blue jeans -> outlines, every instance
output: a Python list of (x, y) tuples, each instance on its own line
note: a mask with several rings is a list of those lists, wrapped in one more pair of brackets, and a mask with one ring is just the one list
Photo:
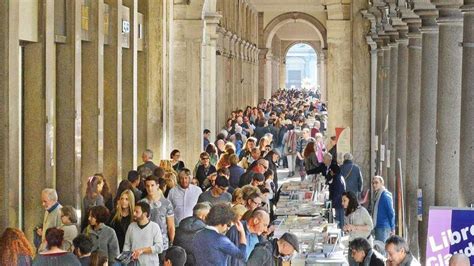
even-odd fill
[(386, 239), (389, 237), (391, 232), (391, 228), (380, 228), (376, 227), (375, 229), (374, 227), (374, 232), (375, 240), (381, 241), (385, 243)]
[(345, 213), (343, 208), (335, 208), (335, 211), (336, 219), (340, 228), (342, 229), (344, 225), (344, 219)]

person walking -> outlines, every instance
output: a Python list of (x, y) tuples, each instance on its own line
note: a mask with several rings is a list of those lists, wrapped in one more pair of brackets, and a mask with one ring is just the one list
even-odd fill
[(149, 219), (150, 213), (150, 205), (143, 201), (136, 203), (132, 219), (136, 222), (131, 223), (127, 230), (123, 250), (126, 251), (131, 251), (133, 260), (138, 261), (140, 265), (159, 265), (160, 263), (159, 255), (163, 250), (163, 237), (159, 225)]
[(372, 204), (372, 215), (374, 227), (374, 233), (375, 239), (380, 241), (385, 242), (390, 235), (394, 235), (395, 231), (395, 211), (393, 205), (392, 194), (385, 188), (384, 183), (384, 179), (380, 176), (374, 176), (372, 180), (372, 184), (374, 191), (374, 198)]
[(202, 191), (198, 186), (191, 184), (191, 180), (192, 178), (190, 169), (184, 168), (179, 172), (178, 177), (178, 186), (171, 189), (168, 195), (168, 199), (171, 203), (174, 209), (175, 225), (179, 225), (182, 220), (187, 217), (192, 216), (193, 208), (196, 204), (200, 195), (201, 195)]
[(363, 184), (363, 177), (359, 166), (353, 162), (353, 157), (351, 153), (345, 153), (343, 157), (344, 161), (341, 167), (341, 173), (345, 180), (346, 184), (346, 190), (354, 192), (357, 198), (360, 199), (360, 193), (362, 192)]

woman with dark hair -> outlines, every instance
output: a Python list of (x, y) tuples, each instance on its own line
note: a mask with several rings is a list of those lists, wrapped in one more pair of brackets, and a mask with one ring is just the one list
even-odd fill
[(345, 210), (345, 219), (343, 230), (350, 235), (350, 241), (360, 237), (364, 238), (368, 238), (373, 228), (373, 222), (371, 217), (367, 210), (362, 206), (359, 205), (356, 194), (351, 191), (347, 191), (342, 194), (342, 205)]
[(319, 164), (315, 149), (315, 142), (310, 140), (304, 149), (303, 154), (304, 160), (304, 164), (306, 172), (310, 171), (309, 170), (317, 168), (319, 165)]
[(131, 182), (129, 180), (125, 179), (121, 181), (117, 189), (116, 194), (116, 195), (113, 201), (115, 208), (114, 212), (116, 209), (116, 207), (118, 204), (119, 199), (120, 201), (120, 197), (123, 192), (127, 190), (132, 190), (133, 192), (133, 187)]
[(234, 122), (232, 118), (230, 118), (226, 120), (226, 125), (222, 128), (225, 130), (230, 133), (233, 129)]
[(15, 228), (6, 228), (0, 237), (0, 265), (13, 265), (24, 266), (31, 265), (32, 259), (33, 254), (34, 256), (34, 250), (25, 236), (23, 232)]
[(256, 147), (257, 142), (256, 138), (252, 137), (248, 137), (240, 153), (239, 154), (239, 160), (241, 160), (244, 158), (250, 159), (249, 158), (251, 153), (251, 150), (255, 147)]
[[(64, 238), (64, 231), (60, 229), (56, 228), (47, 228), (45, 238), (46, 239), (47, 249), (46, 251), (41, 253), (34, 259), (32, 264), (33, 266), (37, 265), (40, 266), (44, 265), (53, 266), (69, 265), (74, 266), (79, 266), (82, 264), (80, 262), (74, 254), (66, 251), (61, 248)], [(9, 265), (8, 263), (4, 265)]]
[(273, 171), (273, 182), (275, 186), (276, 190), (274, 191), (275, 193), (277, 189), (278, 191), (278, 177), (277, 173), (278, 163), (280, 160), (280, 154), (278, 150), (276, 149), (272, 149), (272, 150), (268, 152), (264, 159), (266, 159), (269, 163), (268, 169)]
[[(210, 158), (210, 162), (212, 165), (216, 165), (219, 158), (218, 159), (218, 154), (217, 149), (214, 143), (210, 143), (206, 148), (205, 152), (206, 151), (209, 154)], [(199, 165), (199, 162), (198, 163)]]
[[(351, 191), (347, 191), (342, 194), (342, 205), (345, 210), (345, 214), (343, 230), (349, 235), (349, 241), (351, 242), (357, 239), (363, 239), (367, 241), (371, 246), (374, 240), (370, 237), (373, 226), (373, 222), (371, 217), (367, 210), (362, 206), (359, 205), (356, 194)], [(350, 266), (360, 265), (356, 262), (357, 258), (353, 257), (349, 249), (348, 257), (348, 261)]]
[(104, 197), (102, 196), (101, 191), (103, 190), (104, 182), (102, 177), (97, 175), (89, 177), (87, 183), (86, 194), (83, 199), (82, 218), (81, 226), (81, 230), (83, 230), (87, 224), (87, 220), (89, 211), (91, 207), (98, 206), (103, 206), (105, 205), (104, 201)]
[(178, 173), (184, 168), (185, 168), (185, 165), (183, 161), (179, 160), (180, 156), (180, 151), (176, 149), (174, 149), (170, 154), (172, 168)]
[(120, 252), (122, 252), (125, 239), (126, 232), (129, 226), (133, 221), (133, 214), (134, 210), (135, 202), (134, 194), (132, 190), (127, 189), (121, 193), (116, 205), (115, 213), (113, 213), (112, 218), (109, 223), (110, 227), (114, 229), (118, 239)]
[(345, 191), (345, 183), (344, 179), (341, 174), (340, 167), (336, 164), (331, 164), (328, 175), (327, 182), (329, 185), (329, 198), (332, 202), (332, 206), (335, 210), (336, 214), (336, 219), (340, 228), (343, 228), (344, 224), (344, 210), (342, 204), (342, 195)]
[(245, 110), (244, 112), (244, 116), (249, 117), (250, 117), (252, 111), (252, 107), (248, 105)]
[(100, 193), (103, 197), (105, 206), (111, 213), (114, 209), (114, 205), (113, 198), (112, 194), (110, 190), (110, 187), (106, 178), (100, 173), (98, 173), (94, 175), (100, 178), (100, 179), (103, 183), (102, 190), (101, 188)]
[[(227, 265), (227, 258), (230, 256), (239, 259), (245, 259), (246, 253), (247, 240), (243, 226), (241, 222), (236, 220), (236, 216), (229, 204), (223, 203), (218, 203), (212, 207), (206, 218), (206, 228), (198, 232), (193, 239), (193, 251), (196, 261), (196, 265)], [(233, 242), (224, 234), (230, 227), (234, 220), (236, 228), (239, 233), (239, 247), (235, 246)]]
[(104, 224), (109, 220), (110, 213), (108, 209), (103, 206), (95, 206), (90, 209), (89, 217), (88, 215), (89, 224), (83, 232), (92, 239), (94, 246), (93, 250), (99, 250), (107, 254), (108, 254), (109, 262), (114, 262), (115, 257), (119, 255), (119, 245), (117, 237), (115, 231), (110, 227)]

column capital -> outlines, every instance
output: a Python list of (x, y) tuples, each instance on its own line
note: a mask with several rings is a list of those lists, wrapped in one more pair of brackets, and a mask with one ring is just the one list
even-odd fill
[(408, 27), (408, 32), (407, 36), (410, 38), (411, 37), (416, 37), (416, 35), (420, 35), (421, 20), (419, 16), (415, 14), (411, 9), (410, 11), (405, 13), (402, 17), (402, 21), (406, 23)]
[(366, 36), (366, 40), (368, 45), (369, 45), (371, 52), (374, 51), (376, 51), (377, 47), (377, 44), (371, 36)]
[(461, 6), (461, 9), (463, 13), (470, 13), (474, 12), (474, 0), (465, 0), (463, 6)]
[(222, 15), (216, 12), (205, 12), (204, 17), (204, 21), (205, 19), (206, 24), (213, 24), (218, 25), (222, 16)]
[(462, 3), (454, 4), (446, 5), (440, 4), (436, 6), (439, 12), (439, 16), (437, 20), (438, 25), (447, 24), (453, 24), (462, 25), (463, 23), (463, 16), (461, 10)]
[(351, 14), (351, 0), (322, 0), (322, 5), (326, 6), (328, 20), (350, 20)]
[(421, 31), (423, 33), (433, 32), (437, 32), (439, 31), (438, 27), (437, 20), (439, 16), (439, 11), (435, 7), (435, 6), (430, 4), (429, 7), (427, 4), (426, 8), (420, 9), (415, 9), (415, 13), (420, 17), (422, 22)]

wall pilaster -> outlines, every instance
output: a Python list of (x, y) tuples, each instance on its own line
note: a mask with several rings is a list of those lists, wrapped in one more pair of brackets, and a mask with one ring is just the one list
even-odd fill
[[(335, 70), (328, 72), (328, 79), (327, 83), (328, 93), (328, 108), (329, 118), (327, 131), (329, 135), (335, 135), (337, 128), (352, 128), (352, 121), (353, 117), (352, 108), (352, 101), (353, 97), (352, 86), (352, 23), (350, 19), (350, 15), (351, 1), (325, 1), (326, 7), (328, 11), (328, 20), (326, 21), (328, 50), (328, 69)], [(352, 146), (352, 140), (349, 145)]]
[[(474, 86), (474, 82), (472, 73), (474, 73), (474, 29), (472, 26), (474, 23), (474, 1), (470, 0), (465, 0), (462, 9), (464, 16), (463, 40), (462, 79), (462, 93), (461, 116), (461, 137), (460, 158), (470, 158), (474, 158)], [(474, 165), (465, 159), (460, 160), (460, 188), (460, 206), (470, 206), (470, 204), (474, 203), (474, 188), (472, 180), (470, 176), (474, 171)]]
[(439, 206), (458, 206), (458, 202), (459, 198), (451, 196), (457, 194), (459, 190), (459, 162), (461, 115), (461, 99), (462, 63), (462, 49), (459, 45), (463, 37), (463, 19), (461, 11), (459, 8), (462, 4), (460, 0), (444, 1), (433, 1), (439, 11), (439, 17), (437, 21), (439, 28), (439, 51), (438, 55), (439, 61), (438, 68), (437, 135), (436, 160), (436, 183), (435, 204)]

